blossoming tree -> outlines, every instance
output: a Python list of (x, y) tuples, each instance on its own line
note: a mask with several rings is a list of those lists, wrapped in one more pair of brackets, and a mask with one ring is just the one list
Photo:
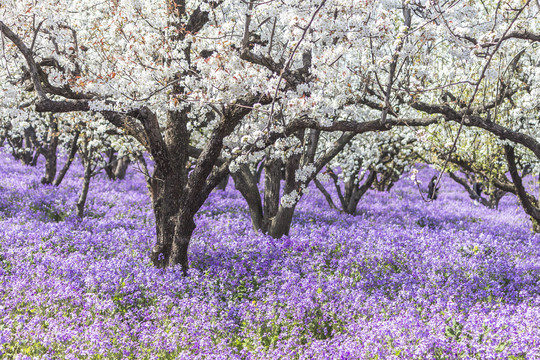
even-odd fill
[[(517, 111), (511, 100), (516, 96), (533, 102), (537, 82), (522, 76), (534, 70), (536, 46), (521, 48), (516, 43), (538, 41), (536, 7), (531, 1), (387, 1), (311, 0), (260, 1), (204, 0), (122, 1), (10, 0), (3, 2), (0, 23), (3, 45), (1, 76), (4, 102), (18, 105), (9, 107), (9, 116), (26, 118), (26, 107), (42, 113), (95, 113), (107, 121), (108, 127), (99, 128), (104, 134), (112, 127), (137, 140), (156, 161), (149, 183), (156, 222), (157, 239), (151, 255), (156, 267), (180, 264), (185, 273), (188, 267), (187, 249), (195, 226), (193, 218), (209, 194), (230, 171), (238, 171), (266, 156), (267, 177), (274, 173), (271, 157), (291, 166), (279, 205), (272, 199), (272, 209), (281, 204), (291, 205), (283, 213), (289, 219), (301, 189), (322, 167), (315, 163), (343, 145), (321, 141), (314, 156), (314, 142), (317, 132), (342, 132), (341, 143), (359, 132), (386, 131), (396, 126), (429, 126), (441, 119), (464, 126), (480, 127), (500, 137), (524, 145), (540, 156), (540, 145), (531, 134), (511, 128), (514, 122), (498, 123)], [(306, 151), (304, 161), (292, 150), (298, 140)], [(485, 115), (490, 112), (495, 113), (489, 122)], [(266, 221), (278, 214), (271, 210)], [(278, 140), (287, 146), (272, 146)]]

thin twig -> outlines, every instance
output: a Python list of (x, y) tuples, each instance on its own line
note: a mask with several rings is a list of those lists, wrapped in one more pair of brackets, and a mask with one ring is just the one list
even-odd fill
[(500, 47), (505, 38), (505, 35), (508, 33), (523, 11), (529, 4), (531, 0), (528, 0), (526, 4), (520, 9), (499, 40), (494, 50), (490, 55), (487, 62), (483, 68), (467, 107), (462, 117), (458, 131), (448, 154), (447, 158), (444, 163), (443, 167), (437, 178), (437, 182), (435, 184), (435, 189), (439, 184), (441, 179), (450, 159), (451, 154), (454, 152), (457, 147), (457, 142), (464, 126), (465, 120), (471, 108), (475, 98), (478, 92), (483, 79), (488, 68), (494, 56)]
[(304, 29), (304, 30), (300, 39), (297, 43), (290, 55), (285, 65), (281, 71), (276, 88), (275, 93), (272, 100), (269, 118), (268, 123), (266, 127), (268, 128), (272, 121), (275, 108), (275, 104), (279, 91), (280, 85), (282, 81), (284, 73), (286, 72), (291, 64), (295, 54), (304, 39), (314, 20), (316, 16), (325, 4), (327, 0), (323, 0), (317, 8), (313, 14), (310, 20)]

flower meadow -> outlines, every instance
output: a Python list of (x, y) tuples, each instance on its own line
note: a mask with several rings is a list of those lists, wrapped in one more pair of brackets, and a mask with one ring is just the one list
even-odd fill
[[(40, 184), (43, 167), (26, 167), (5, 153), (0, 155), (0, 357), (20, 359), (474, 359), (536, 359), (540, 357), (540, 236), (530, 233), (530, 223), (512, 195), (504, 196), (498, 211), (476, 206), (461, 188), (444, 177), (438, 201), (425, 203), (413, 181), (403, 177), (390, 192), (369, 191), (360, 202), (356, 217), (332, 211), (315, 188), (299, 203), (290, 235), (277, 240), (252, 231), (246, 204), (231, 182), (225, 191), (214, 191), (196, 218), (197, 227), (191, 244), (189, 277), (183, 277), (179, 268), (155, 269), (148, 258), (155, 234), (148, 192), (142, 174), (132, 166), (125, 181), (111, 181), (100, 175), (93, 179), (84, 219), (76, 218), (74, 209), (82, 178), (82, 167), (74, 166), (60, 188)], [(435, 171), (418, 165), (424, 186)]]

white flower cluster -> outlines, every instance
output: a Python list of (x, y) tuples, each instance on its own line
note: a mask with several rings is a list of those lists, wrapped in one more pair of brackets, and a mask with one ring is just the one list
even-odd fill
[(88, 105), (91, 111), (97, 112), (106, 111), (112, 111), (114, 110), (114, 106), (106, 103), (105, 101), (101, 100), (91, 100)]
[(316, 170), (316, 167), (311, 163), (310, 163), (301, 168), (296, 170), (295, 177), (296, 181), (299, 182), (305, 183), (312, 175)]
[(240, 167), (239, 163), (235, 160), (233, 160), (229, 165), (229, 170), (231, 173), (235, 173), (239, 171)]
[(330, 176), (326, 173), (320, 172), (316, 177), (318, 181), (322, 182), (320, 183), (325, 183), (329, 181), (330, 181)]
[(288, 194), (284, 194), (282, 195), (280, 204), (285, 208), (290, 208), (296, 205), (296, 204), (300, 198), (300, 194), (295, 190), (294, 190)]

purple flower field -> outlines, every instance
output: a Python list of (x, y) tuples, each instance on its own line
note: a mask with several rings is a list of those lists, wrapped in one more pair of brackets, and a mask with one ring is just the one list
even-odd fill
[[(404, 177), (389, 193), (368, 192), (360, 202), (357, 216), (344, 215), (331, 210), (315, 187), (299, 204), (290, 236), (278, 240), (253, 232), (245, 202), (230, 182), (226, 191), (214, 191), (199, 214), (190, 250), (190, 277), (182, 277), (180, 268), (161, 270), (154, 268), (148, 258), (155, 234), (148, 192), (142, 175), (132, 166), (126, 180), (114, 182), (99, 176), (92, 181), (84, 220), (77, 219), (74, 210), (82, 180), (82, 167), (74, 166), (60, 188), (39, 184), (44, 169), (25, 166), (0, 152), (0, 358), (32, 359), (399, 359), (540, 359), (540, 236), (530, 232), (530, 224), (513, 195), (504, 196), (498, 211), (475, 205), (465, 192), (445, 177), (437, 202), (425, 203), (412, 181)], [(425, 187), (434, 170), (425, 168), (418, 173)]]

